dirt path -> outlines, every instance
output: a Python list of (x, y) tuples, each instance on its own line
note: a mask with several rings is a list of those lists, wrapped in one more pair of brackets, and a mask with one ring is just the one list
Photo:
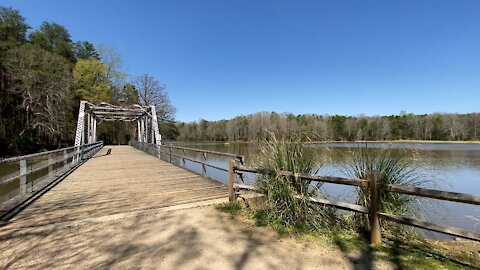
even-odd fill
[(171, 211), (144, 212), (123, 216), (108, 217), (69, 224), (52, 225), (18, 229), (0, 230), (0, 269), (64, 269), (68, 268), (83, 269), (373, 269), (391, 269), (387, 263), (372, 262), (370, 254), (353, 253), (346, 254), (332, 247), (324, 247), (314, 244), (302, 244), (292, 238), (279, 236), (269, 229), (256, 227), (247, 221), (232, 218), (226, 214), (220, 212), (211, 206)]

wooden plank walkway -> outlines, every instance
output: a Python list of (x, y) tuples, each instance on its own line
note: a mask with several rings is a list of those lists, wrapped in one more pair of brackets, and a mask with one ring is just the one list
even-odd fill
[[(25, 209), (0, 230), (12, 228), (33, 227), (64, 223), (68, 223), (111, 216), (127, 215), (138, 212), (147, 211), (188, 204), (207, 204), (212, 200), (227, 201), (228, 191), (226, 186), (212, 180), (206, 179), (194, 173), (161, 160), (129, 146), (105, 146), (102, 150), (53, 188)], [(109, 148), (113, 149), (110, 155), (105, 155)]]

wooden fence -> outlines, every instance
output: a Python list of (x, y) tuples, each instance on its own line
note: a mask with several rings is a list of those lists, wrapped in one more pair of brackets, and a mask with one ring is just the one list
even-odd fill
[[(379, 212), (381, 201), (380, 192), (392, 192), (447, 201), (457, 202), (476, 205), (480, 205), (480, 195), (458, 193), (403, 185), (384, 185), (379, 182), (379, 171), (370, 172), (367, 179), (353, 179), (329, 176), (323, 176), (295, 173), (284, 171), (279, 175), (294, 177), (305, 180), (352, 186), (367, 189), (370, 197), (370, 201), (376, 203), (371, 203), (369, 207), (345, 202), (336, 202), (321, 198), (309, 198), (312, 202), (345, 210), (364, 214), (369, 216), (371, 232), (371, 244), (378, 245), (381, 241), (381, 236), (380, 219), (391, 221), (402, 224), (473, 240), (480, 241), (480, 233), (449, 226), (441, 225), (413, 218), (398, 216), (386, 213)], [(267, 169), (247, 167), (244, 163), (245, 159), (240, 155), (190, 148), (167, 145), (160, 146), (149, 143), (142, 143), (133, 141), (129, 143), (134, 147), (171, 163), (173, 157), (179, 158), (182, 162), (181, 166), (186, 168), (185, 163), (187, 161), (203, 165), (201, 174), (205, 176), (207, 167), (226, 172), (228, 172), (228, 185), (230, 201), (235, 201), (241, 190), (255, 192), (259, 192), (255, 186), (244, 184), (244, 173), (265, 174), (272, 174)], [(229, 158), (228, 165), (228, 169), (224, 168), (208, 163), (208, 155), (215, 155)], [(188, 152), (201, 153), (201, 160), (197, 160), (192, 158), (186, 154)], [(239, 176), (242, 183), (236, 183), (236, 176)]]
[[(328, 176), (321, 176), (288, 172), (280, 172), (281, 176), (293, 177), (305, 180), (344, 185), (354, 186), (366, 189), (370, 197), (370, 203), (369, 207), (345, 202), (336, 202), (320, 198), (309, 198), (313, 202), (345, 210), (364, 214), (369, 216), (370, 225), (371, 245), (377, 245), (381, 243), (381, 236), (380, 219), (386, 220), (402, 224), (411, 226), (477, 241), (480, 241), (480, 233), (454, 227), (441, 225), (413, 218), (393, 215), (387, 213), (379, 212), (381, 201), (380, 192), (392, 192), (447, 201), (457, 202), (475, 205), (480, 205), (480, 195), (458, 193), (417, 187), (404, 185), (381, 184), (379, 181), (379, 171), (373, 171), (369, 173), (367, 179), (352, 179)], [(239, 183), (235, 183), (235, 175), (240, 175), (243, 180), (243, 173), (268, 174), (272, 174), (272, 172), (264, 169), (258, 168), (247, 167), (242, 164), (237, 166), (234, 160), (230, 160), (229, 165), (229, 194), (231, 202), (235, 201), (240, 190), (245, 190), (255, 192), (259, 192), (255, 186)]]

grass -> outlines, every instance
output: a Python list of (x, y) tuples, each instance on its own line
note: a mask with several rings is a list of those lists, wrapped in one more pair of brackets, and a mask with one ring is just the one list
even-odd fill
[(307, 174), (316, 174), (321, 166), (321, 164), (315, 152), (305, 148), (303, 143), (298, 139), (293, 139), (287, 142), (278, 141), (272, 133), (267, 140), (264, 140), (259, 146), (259, 153), (255, 157), (253, 161), (253, 166), (261, 168), (267, 171), (268, 173), (257, 176), (255, 185), (260, 192), (265, 195), (265, 206), (262, 210), (262, 214), (269, 223), (282, 225), (287, 228), (292, 226), (313, 229), (317, 229), (325, 225), (334, 223), (335, 213), (333, 209), (310, 202), (310, 198), (322, 196), (320, 190), (321, 184), (310, 181), (289, 175), (288, 176), (281, 174), (286, 171), (298, 174), (304, 173)]
[[(428, 185), (428, 181), (424, 180), (418, 172), (419, 168), (413, 156), (404, 150), (387, 148), (383, 149), (375, 149), (358, 146), (358, 147), (350, 151), (348, 156), (342, 164), (344, 174), (350, 178), (354, 178), (367, 179), (367, 173), (378, 170), (380, 183), (385, 185), (389, 184), (402, 185), (406, 185), (420, 187)], [(384, 191), (380, 191), (380, 202), (379, 211), (391, 214), (405, 216), (416, 217), (420, 215), (420, 204), (417, 197), (408, 195)], [(368, 190), (361, 188), (356, 188), (356, 203), (363, 206), (369, 207), (370, 203), (370, 196)], [(399, 226), (395, 223), (387, 222), (381, 222), (381, 225), (384, 230), (397, 230), (401, 229), (401, 232), (411, 234), (415, 230), (406, 229), (410, 227)], [(364, 228), (368, 228), (369, 224), (367, 217), (361, 214), (352, 215), (357, 226)]]
[(373, 260), (387, 261), (394, 265), (399, 269), (424, 269), (428, 270), (437, 269), (450, 269), (454, 270), (467, 269), (480, 269), (474, 266), (480, 265), (480, 256), (475, 248), (478, 247), (478, 243), (474, 243), (473, 247), (467, 248), (457, 241), (447, 242), (420, 241), (403, 238), (401, 241), (399, 237), (385, 239), (383, 246), (374, 247), (370, 246), (367, 240), (368, 234), (364, 233), (360, 233), (352, 229), (319, 230), (313, 231), (301, 226), (285, 226), (281, 223), (272, 222), (264, 212), (258, 211), (243, 207), (241, 203), (227, 203), (216, 206), (218, 210), (234, 217), (252, 221), (259, 227), (267, 227), (271, 228), (281, 235), (288, 235), (294, 237), (296, 241), (302, 244), (313, 244), (321, 247), (338, 249), (348, 257), (351, 253), (360, 252), (363, 254), (369, 254)]

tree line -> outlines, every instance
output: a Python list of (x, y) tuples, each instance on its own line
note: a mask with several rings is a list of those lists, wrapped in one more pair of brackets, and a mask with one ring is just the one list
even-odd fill
[[(175, 133), (174, 117), (175, 109), (170, 102), (164, 85), (151, 76), (146, 74), (127, 80), (130, 76), (122, 70), (122, 57), (115, 49), (103, 45), (95, 46), (88, 41), (73, 41), (68, 30), (63, 26), (54, 22), (45, 22), (35, 29), (28, 25), (18, 10), (0, 6), (0, 156), (24, 154), (49, 149), (73, 145), (80, 99), (95, 103), (106, 102), (117, 105), (125, 105), (138, 104), (150, 106), (156, 106), (161, 128), (167, 135)], [(97, 137), (110, 144), (125, 143), (133, 136), (135, 127), (131, 124), (112, 122), (99, 124)]]
[(177, 140), (196, 141), (253, 141), (265, 138), (269, 132), (274, 133), (278, 139), (287, 139), (293, 136), (300, 136), (303, 140), (322, 141), (386, 140), (441, 140), (448, 141), (471, 140), (478, 140), (480, 136), (480, 113), (458, 114), (439, 113), (420, 115), (402, 112), (398, 115), (382, 116), (351, 116), (306, 114), (296, 115), (289, 113), (261, 112), (244, 116), (239, 116), (229, 120), (209, 121), (202, 119), (196, 122), (177, 124), (179, 134)]

